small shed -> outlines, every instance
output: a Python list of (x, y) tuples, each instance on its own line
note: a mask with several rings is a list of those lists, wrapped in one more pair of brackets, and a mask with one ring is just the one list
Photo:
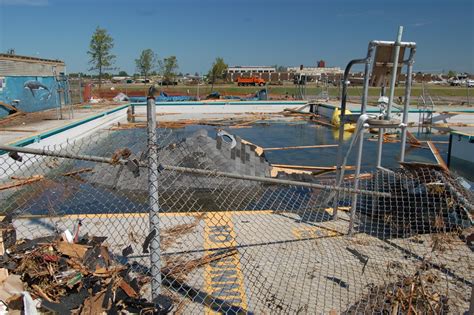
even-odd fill
[(3, 103), (10, 106), (4, 106), (0, 105), (0, 117), (6, 116), (12, 112), (12, 106), (24, 112), (34, 112), (52, 108), (59, 107), (61, 102), (67, 103), (67, 87), (67, 79), (65, 76), (65, 71), (66, 67), (64, 61), (16, 55), (14, 54), (0, 54), (0, 104)]

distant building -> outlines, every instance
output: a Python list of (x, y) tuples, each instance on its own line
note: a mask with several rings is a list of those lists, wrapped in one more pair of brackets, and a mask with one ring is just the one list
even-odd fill
[[(11, 54), (0, 54), (0, 101), (26, 112), (33, 112), (51, 108), (59, 107), (60, 102), (68, 103), (68, 93), (64, 93), (67, 89), (68, 82), (65, 76), (65, 71), (66, 67), (64, 61), (23, 56)], [(11, 111), (0, 105), (0, 117), (8, 115)]]
[(261, 73), (271, 73), (276, 72), (276, 68), (275, 67), (265, 66), (233, 66), (228, 68), (227, 72), (230, 74), (233, 73), (246, 73), (250, 74)]
[(275, 67), (265, 66), (232, 66), (227, 68), (228, 79), (230, 79), (230, 81), (235, 81), (239, 77), (247, 77), (256, 76), (262, 78), (262, 76), (265, 77), (269, 77), (271, 74), (276, 72), (276, 68)]
[[(299, 66), (297, 67), (288, 67), (286, 71), (290, 72), (312, 76), (320, 76), (325, 74), (328, 75), (338, 75), (343, 73), (343, 70), (339, 67), (303, 67)], [(324, 65), (326, 64), (323, 61)]]

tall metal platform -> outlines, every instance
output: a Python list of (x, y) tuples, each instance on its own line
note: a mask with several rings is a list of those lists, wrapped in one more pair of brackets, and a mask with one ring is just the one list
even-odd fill
[[(376, 167), (385, 171), (391, 171), (382, 167), (383, 137), (386, 128), (401, 129), (401, 135), (400, 162), (405, 160), (408, 114), (411, 93), (413, 68), (416, 46), (416, 42), (402, 42), (403, 27), (400, 25), (396, 41), (384, 41), (374, 40), (369, 43), (366, 58), (352, 60), (346, 65), (342, 85), (340, 126), (339, 131), (339, 143), (337, 157), (336, 184), (340, 185), (344, 177), (345, 165), (352, 146), (356, 145), (355, 184), (356, 190), (359, 185), (359, 179), (363, 155), (364, 133), (367, 129), (378, 129), (377, 161)], [(363, 91), (361, 101), (360, 115), (346, 115), (347, 90), (349, 83), (348, 79), (352, 67), (358, 64), (364, 64)], [(383, 90), (390, 79), (388, 104), (381, 114), (373, 115), (367, 115), (368, 91), (370, 86), (380, 86)], [(392, 112), (396, 84), (403, 67), (406, 67), (406, 74), (403, 110), (401, 121), (393, 117)], [(348, 151), (344, 157), (343, 153), (343, 137), (345, 124), (357, 122), (357, 127)], [(353, 226), (357, 196), (353, 195), (350, 219), (349, 236), (353, 231)], [(333, 218), (337, 220), (338, 192), (333, 200)], [(405, 53), (408, 53), (408, 58), (404, 59)]]

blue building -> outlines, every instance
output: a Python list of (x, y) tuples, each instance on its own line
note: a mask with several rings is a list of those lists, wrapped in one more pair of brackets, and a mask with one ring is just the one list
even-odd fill
[(12, 109), (1, 105), (1, 102), (15, 107), (19, 110), (26, 112), (34, 112), (58, 107), (62, 104), (68, 104), (68, 82), (65, 76), (65, 62), (58, 60), (54, 60), (23, 56), (11, 54), (0, 54), (0, 118), (12, 113)]

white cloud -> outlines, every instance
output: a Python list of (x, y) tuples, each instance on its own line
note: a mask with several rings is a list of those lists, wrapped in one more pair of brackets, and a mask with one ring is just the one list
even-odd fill
[(49, 5), (49, 0), (0, 0), (0, 5), (20, 6), (45, 6)]

